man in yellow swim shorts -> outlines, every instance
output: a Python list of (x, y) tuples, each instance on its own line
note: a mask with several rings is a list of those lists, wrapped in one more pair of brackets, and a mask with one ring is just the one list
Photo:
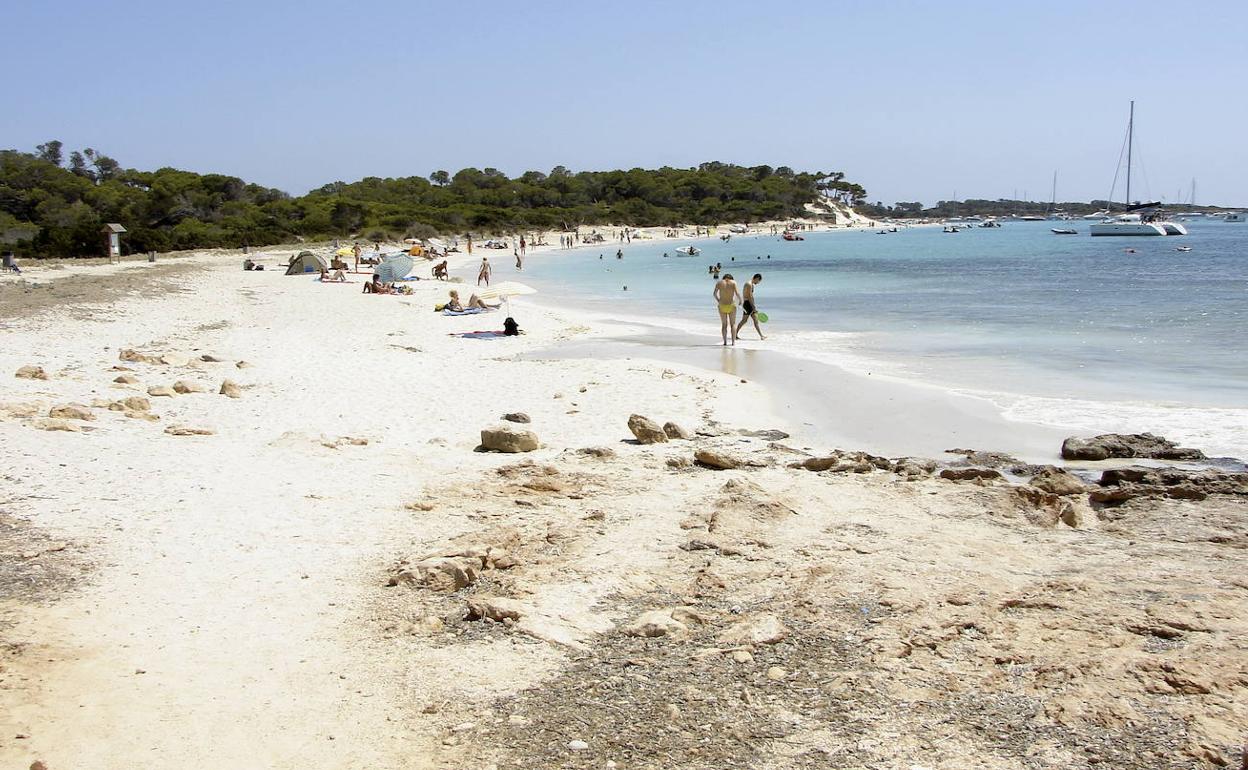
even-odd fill
[(723, 340), (723, 345), (729, 345), (728, 334), (732, 333), (732, 346), (737, 341), (736, 330), (736, 315), (737, 303), (740, 299), (739, 290), (731, 274), (726, 274), (714, 285), (713, 296), (716, 300), (721, 321), (721, 333)]

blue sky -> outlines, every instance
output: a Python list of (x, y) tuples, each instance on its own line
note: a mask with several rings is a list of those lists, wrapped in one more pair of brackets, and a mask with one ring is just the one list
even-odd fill
[(689, 166), (707, 160), (843, 171), (882, 201), (1021, 196), (1046, 201), (1057, 170), (1059, 198), (1073, 200), (1107, 196), (1125, 129), (1128, 100), (1137, 99), (1137, 137), (1142, 165), (1132, 191), (1171, 200), (1196, 177), (1198, 202), (1248, 204), (1248, 10), (1229, 2), (1195, 3), (1121, 2), (1020, 4), (1009, 2), (835, 4), (827, 2), (400, 2), (387, 0), (199, 3), (67, 0), (59, 3), (7, 3), (0, 146), (28, 150), (50, 138), (107, 152), (127, 166), (223, 172), (297, 193), (330, 181), (493, 166), (514, 174), (530, 169)]

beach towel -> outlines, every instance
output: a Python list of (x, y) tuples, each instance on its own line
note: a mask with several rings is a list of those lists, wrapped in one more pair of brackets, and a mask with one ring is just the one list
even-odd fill
[(445, 308), (441, 311), (444, 316), (457, 316), (472, 315), (484, 312), (487, 312), (480, 308), (469, 308), (459, 311), (455, 311)]
[(466, 339), (501, 339), (507, 336), (501, 331), (472, 331), (474, 332), (456, 333), (452, 333), (447, 336), (459, 337)]

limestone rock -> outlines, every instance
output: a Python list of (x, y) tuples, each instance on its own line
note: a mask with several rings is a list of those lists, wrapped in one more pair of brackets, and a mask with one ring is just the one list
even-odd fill
[(941, 471), (939, 475), (941, 478), (956, 481), (994, 480), (1002, 478), (1002, 474), (998, 471), (994, 469), (967, 467), (959, 467), (955, 468), (947, 468)]
[(236, 399), (241, 398), (242, 394), (240, 386), (234, 382), (228, 379), (224, 379), (219, 389), (219, 394)]
[(199, 357), (200, 361), (208, 363), (219, 363), (223, 362), (223, 359), (217, 357), (209, 354), (204, 354)]
[(123, 413), (127, 418), (140, 419), (151, 422), (159, 421), (160, 417), (148, 411), (128, 410)]
[(80, 404), (70, 403), (51, 407), (48, 417), (53, 418), (91, 421), (96, 419), (94, 415), (87, 406)]
[(755, 438), (765, 439), (771, 441), (780, 441), (790, 438), (790, 433), (775, 429), (751, 430), (743, 429), (739, 431), (739, 435)]
[(121, 374), (112, 381), (115, 383), (126, 385), (137, 385), (140, 381), (136, 376), (128, 374)]
[(147, 355), (131, 349), (122, 349), (119, 354), (119, 359), (123, 361), (153, 364), (160, 362), (158, 357)]
[(170, 426), (165, 429), (165, 433), (174, 436), (202, 436), (215, 435), (214, 431), (210, 429), (186, 426)]
[(537, 435), (531, 431), (517, 429), (507, 425), (498, 426), (481, 430), (481, 445), (485, 450), (509, 453), (514, 453), (534, 451), (540, 448), (540, 442)]
[(37, 403), (0, 403), (0, 412), (15, 418), (27, 418), (34, 417), (42, 411), (42, 407)]
[(736, 622), (718, 636), (719, 641), (727, 644), (749, 646), (767, 644), (775, 644), (786, 638), (788, 634), (787, 628), (777, 616), (771, 613), (761, 613)]
[(588, 447), (577, 450), (579, 454), (603, 460), (612, 459), (616, 457), (616, 452), (612, 449), (608, 447)]
[(78, 424), (62, 418), (44, 418), (33, 423), (36, 428), (47, 431), (80, 432), (85, 429)]
[(145, 412), (150, 411), (151, 407), (150, 401), (146, 398), (139, 396), (133, 396), (123, 399), (120, 403), (124, 406), (124, 410), (129, 410), (141, 412)]
[(501, 622), (508, 620), (515, 621), (519, 620), (525, 615), (527, 608), (516, 600), (500, 597), (479, 596), (469, 600), (466, 615), (466, 620), (479, 620), (486, 619)]
[(688, 626), (673, 616), (673, 610), (669, 608), (646, 611), (620, 629), (623, 634), (630, 636), (650, 638), (681, 635), (688, 630)]
[(892, 468), (893, 472), (909, 479), (919, 478), (932, 475), (936, 468), (936, 461), (929, 459), (908, 457), (895, 460)]
[(678, 469), (683, 469), (691, 467), (693, 463), (688, 457), (682, 456), (668, 458), (666, 461), (666, 465), (671, 468)]
[(15, 377), (21, 379), (48, 380), (49, 378), (46, 372), (42, 367), (31, 365), (27, 365), (19, 368), (16, 372)]
[(740, 467), (741, 461), (737, 458), (722, 451), (711, 449), (700, 449), (694, 452), (694, 460), (700, 465), (713, 469), (719, 470), (734, 469)]
[(425, 588), (436, 591), (456, 591), (477, 583), (482, 564), (480, 559), (447, 557), (432, 557), (410, 565), (401, 563), (388, 580), (388, 586), (407, 585)]
[(151, 386), (147, 390), (148, 395), (152, 397), (174, 397), (176, 394), (173, 388), (166, 386)]
[(1085, 439), (1074, 437), (1067, 438), (1063, 443), (1061, 452), (1064, 460), (1102, 460), (1112, 458), (1142, 458), (1166, 460), (1194, 460), (1205, 459), (1204, 453), (1197, 449), (1180, 447), (1174, 442), (1150, 433), (1141, 434), (1105, 434)]
[(799, 468), (815, 472), (820, 472), (829, 470), (839, 464), (840, 458), (836, 456), (829, 456), (827, 457), (813, 457), (794, 463), (791, 467)]
[(504, 414), (501, 419), (508, 422), (526, 424), (531, 423), (531, 418), (525, 413), (519, 412), (510, 413)]
[(167, 353), (159, 356), (159, 362), (168, 366), (181, 367), (187, 366), (190, 362), (189, 357), (183, 354), (177, 353)]
[(668, 436), (660, 426), (654, 421), (641, 415), (633, 414), (628, 418), (628, 427), (639, 442), (643, 444), (664, 443), (668, 441)]
[(178, 380), (172, 386), (174, 391), (180, 394), (201, 393), (206, 391), (206, 388), (201, 384), (197, 382), (188, 380)]
[(241, 369), (251, 368), (252, 364), (244, 360), (240, 360), (235, 363), (236, 368)]
[(1078, 477), (1062, 469), (1051, 466), (1047, 466), (1029, 480), (1029, 485), (1046, 492), (1058, 495), (1074, 495), (1086, 493), (1088, 488)]
[(689, 440), (693, 439), (693, 435), (690, 431), (675, 423), (670, 421), (663, 424), (663, 431), (669, 440)]

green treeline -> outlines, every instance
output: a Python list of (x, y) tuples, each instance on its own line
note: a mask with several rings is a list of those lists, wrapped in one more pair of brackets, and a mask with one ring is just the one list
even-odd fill
[(513, 179), (494, 168), (433, 172), (429, 177), (369, 178), (353, 183), (333, 182), (298, 198), (226, 175), (193, 173), (170, 168), (149, 172), (123, 168), (114, 159), (90, 149), (64, 156), (60, 141), (40, 145), (34, 153), (0, 150), (0, 241), (26, 254), (38, 256), (100, 255), (103, 224), (113, 222), (125, 225), (124, 251), (139, 252), (273, 244), (297, 238), (359, 237), (376, 240), (464, 233), (497, 234), (529, 229), (575, 228), (609, 223), (636, 226), (668, 226), (758, 221), (803, 215), (805, 205), (823, 194), (853, 205), (865, 199), (865, 190), (839, 173), (809, 173), (767, 166), (743, 167), (711, 161), (692, 169), (627, 170), (575, 173), (558, 166), (548, 174), (531, 170)]
[(1094, 200), (1090, 202), (1061, 202), (1057, 203), (1001, 199), (997, 200), (970, 199), (962, 201), (939, 201), (935, 206), (925, 208), (920, 202), (897, 202), (888, 207), (881, 202), (860, 205), (857, 209), (858, 213), (875, 219), (894, 218), (917, 218), (940, 219), (973, 216), (983, 217), (1044, 216), (1060, 212), (1073, 216), (1081, 216), (1109, 210), (1123, 210), (1123, 203), (1113, 204), (1104, 200)]

